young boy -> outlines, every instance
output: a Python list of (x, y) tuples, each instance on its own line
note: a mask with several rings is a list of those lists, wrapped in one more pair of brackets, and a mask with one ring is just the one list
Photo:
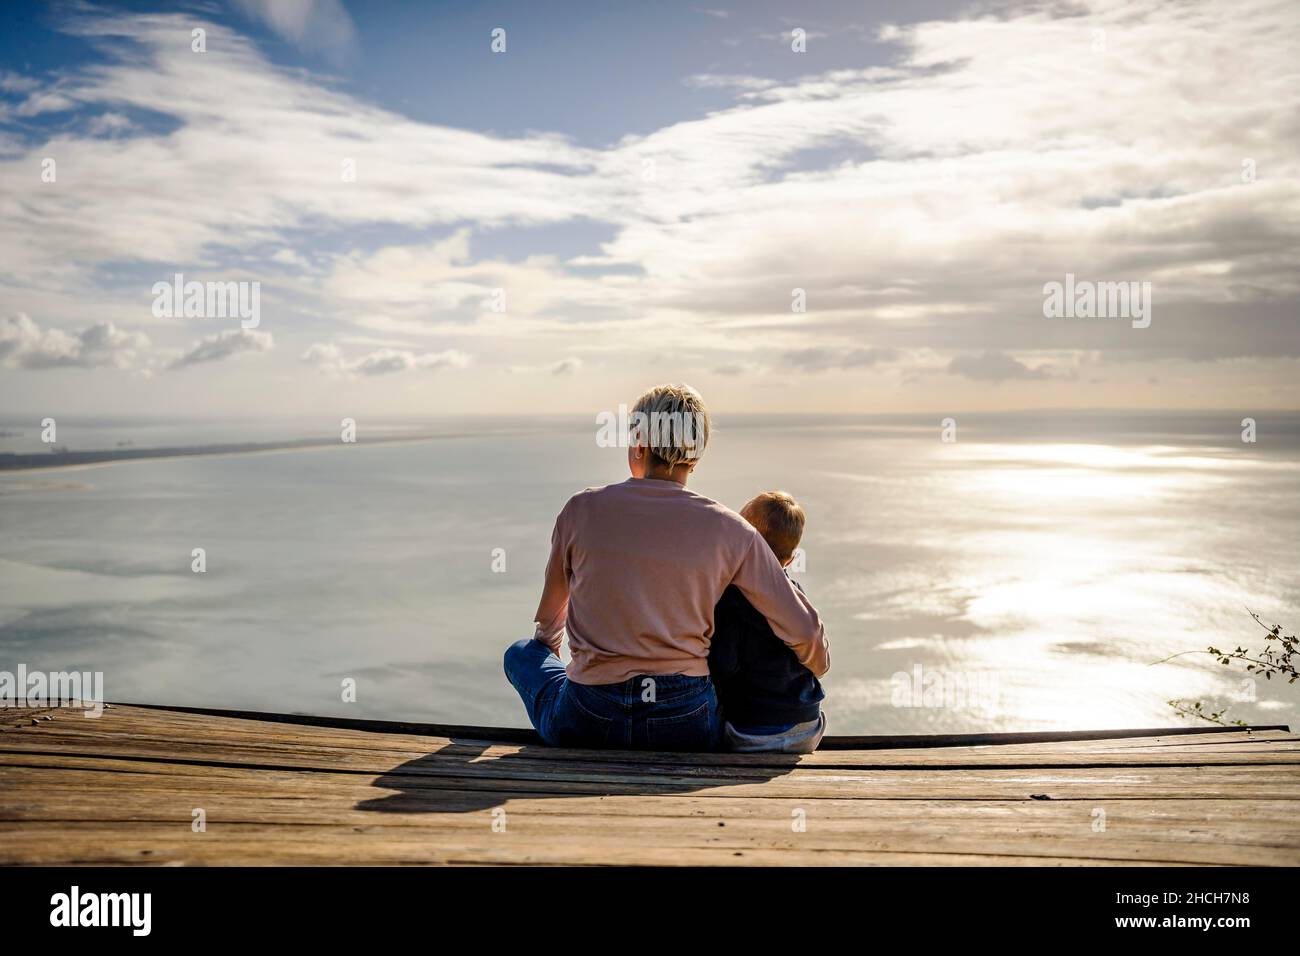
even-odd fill
[[(773, 632), (763, 615), (756, 610), (735, 586), (728, 587), (715, 608), (715, 627), (709, 652), (709, 667), (724, 718), (724, 747), (735, 752), (811, 753), (825, 732), (825, 719), (819, 706), (825, 695), (818, 679), (799, 662), (790, 648)], [(746, 504), (739, 513), (760, 532), (784, 568), (789, 566), (803, 532), (806, 514), (791, 495), (777, 491), (761, 493)]]

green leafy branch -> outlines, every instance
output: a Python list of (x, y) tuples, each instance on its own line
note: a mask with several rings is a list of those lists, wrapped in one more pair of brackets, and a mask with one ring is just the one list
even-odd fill
[[(1222, 665), (1231, 667), (1235, 663), (1242, 663), (1246, 672), (1269, 681), (1275, 678), (1294, 684), (1300, 676), (1297, 666), (1300, 661), (1300, 651), (1295, 634), (1284, 634), (1281, 625), (1267, 625), (1257, 613), (1247, 608), (1248, 613), (1266, 632), (1266, 645), (1256, 652), (1240, 646), (1229, 652), (1210, 646), (1203, 650), (1183, 652), (1153, 663), (1162, 663), (1192, 654), (1209, 654)], [(1165, 702), (1178, 714), (1194, 719), (1198, 719), (1223, 726), (1247, 726), (1246, 721), (1225, 719), (1229, 706), (1217, 711), (1207, 709), (1202, 701), (1190, 701), (1183, 699), (1175, 699)]]

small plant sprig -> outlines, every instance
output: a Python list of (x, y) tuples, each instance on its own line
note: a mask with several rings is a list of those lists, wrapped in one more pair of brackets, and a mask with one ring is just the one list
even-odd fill
[(1229, 708), (1225, 706), (1222, 710), (1211, 712), (1205, 710), (1201, 701), (1190, 702), (1182, 699), (1173, 699), (1166, 702), (1178, 714), (1194, 719), (1198, 719), (1222, 726), (1234, 726), (1243, 727), (1248, 726), (1246, 722), (1240, 719), (1228, 720), (1224, 718)]
[(1211, 646), (1206, 651), (1216, 657), (1222, 665), (1229, 666), (1235, 660), (1247, 662), (1246, 671), (1264, 676), (1266, 680), (1272, 680), (1274, 676), (1286, 679), (1288, 684), (1294, 684), (1300, 675), (1296, 667), (1298, 650), (1295, 635), (1283, 635), (1281, 626), (1276, 624), (1271, 626), (1265, 624), (1258, 614), (1247, 609), (1255, 621), (1268, 632), (1266, 640), (1278, 643), (1266, 645), (1255, 657), (1245, 648), (1239, 647), (1229, 654)]
[[(1267, 625), (1257, 613), (1247, 608), (1248, 613), (1267, 632), (1266, 641), (1270, 642), (1257, 652), (1239, 646), (1228, 653), (1211, 645), (1203, 651), (1191, 651), (1177, 654), (1156, 663), (1163, 663), (1188, 654), (1208, 653), (1224, 666), (1231, 666), (1235, 662), (1245, 663), (1245, 671), (1270, 681), (1276, 677), (1293, 685), (1300, 677), (1297, 666), (1300, 662), (1300, 647), (1294, 634), (1284, 634), (1280, 624)], [(1201, 701), (1189, 701), (1182, 699), (1174, 699), (1166, 702), (1177, 714), (1223, 726), (1247, 726), (1246, 721), (1225, 719), (1229, 707), (1216, 711), (1208, 710)]]

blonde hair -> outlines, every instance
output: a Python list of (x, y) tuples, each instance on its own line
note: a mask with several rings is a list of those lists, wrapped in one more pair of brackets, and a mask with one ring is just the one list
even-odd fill
[(638, 398), (629, 417), (633, 445), (646, 447), (653, 457), (670, 466), (698, 461), (707, 445), (711, 426), (710, 417), (701, 395), (689, 385), (668, 384), (654, 387)]
[(804, 510), (792, 496), (782, 490), (760, 493), (744, 505), (740, 513), (764, 538), (778, 559), (783, 564), (791, 558), (801, 539), (806, 519)]

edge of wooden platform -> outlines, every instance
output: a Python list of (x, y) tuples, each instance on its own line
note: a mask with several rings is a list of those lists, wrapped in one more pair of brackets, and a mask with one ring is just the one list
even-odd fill
[[(904, 748), (959, 747), (1097, 740), (1258, 731), (1290, 731), (1289, 725), (1262, 725), (1123, 729), (994, 733), (915, 735), (846, 735), (825, 737), (819, 747), (820, 751)], [(113, 702), (119, 706), (208, 716), (385, 733), (468, 739), (504, 743), (539, 745), (542, 741), (532, 729), (425, 723), (168, 705)]]

